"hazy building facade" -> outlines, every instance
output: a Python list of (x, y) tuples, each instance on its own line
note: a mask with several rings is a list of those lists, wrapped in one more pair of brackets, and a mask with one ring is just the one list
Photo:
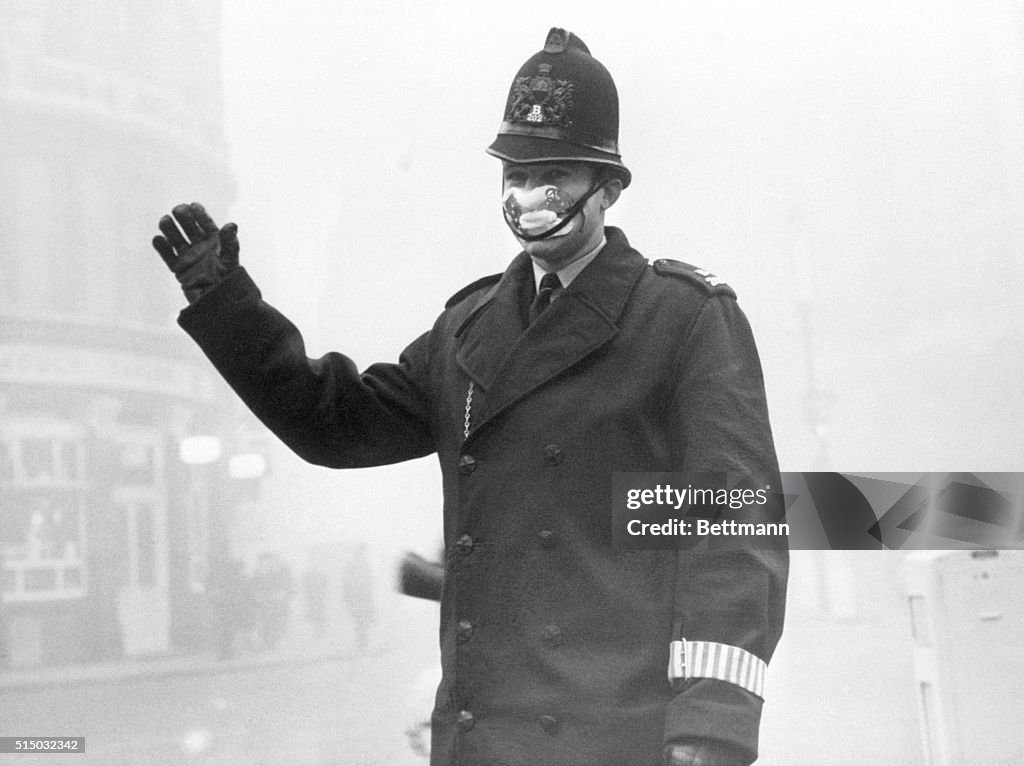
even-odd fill
[(172, 320), (184, 300), (149, 244), (158, 219), (186, 189), (224, 210), (235, 194), (225, 152), (219, 66), (220, 4), (170, 0), (158, 4), (101, 0), (69, 4), (8, 0), (0, 6), (0, 271), (0, 666), (21, 667), (192, 649), (206, 645), (205, 585), (211, 556), (224, 547), (229, 514), (222, 511), (225, 465), (215, 452), (182, 457), (182, 446), (198, 433), (226, 437), (231, 427), (227, 392)]

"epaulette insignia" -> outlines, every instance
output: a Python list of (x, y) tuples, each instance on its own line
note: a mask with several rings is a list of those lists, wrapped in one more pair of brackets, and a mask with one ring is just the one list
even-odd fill
[(498, 282), (501, 279), (502, 273), (486, 276), (475, 281), (464, 287), (448, 299), (445, 305), (445, 309), (451, 308), (469, 295), (481, 288)]
[(657, 259), (652, 264), (654, 271), (661, 276), (672, 276), (686, 279), (699, 285), (707, 291), (716, 294), (722, 293), (735, 298), (735, 293), (727, 283), (709, 271), (684, 262), (668, 259)]

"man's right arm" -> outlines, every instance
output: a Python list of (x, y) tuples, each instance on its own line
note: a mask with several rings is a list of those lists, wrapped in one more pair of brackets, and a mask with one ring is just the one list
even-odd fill
[[(339, 468), (379, 465), (420, 457), (433, 451), (425, 380), (429, 354), (429, 333), (420, 337), (404, 351), (397, 364), (377, 364), (360, 374), (351, 359), (333, 352), (315, 360), (307, 358), (301, 333), (285, 316), (263, 301), (259, 290), (237, 260), (224, 270), (219, 262), (228, 226), (218, 230), (200, 206), (186, 206), (202, 215), (193, 219), (180, 215), (182, 205), (173, 212), (191, 241), (172, 242), (173, 233), (162, 219), (160, 227), (166, 238), (155, 239), (153, 244), (179, 280), (191, 303), (179, 316), (179, 324), (193, 337), (221, 374), (255, 414), (296, 453), (310, 462)], [(182, 277), (201, 273), (199, 290)], [(228, 236), (236, 259), (238, 246), (233, 227)]]

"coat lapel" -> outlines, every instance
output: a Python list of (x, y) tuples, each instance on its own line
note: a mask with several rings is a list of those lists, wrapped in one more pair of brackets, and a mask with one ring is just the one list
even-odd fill
[(529, 257), (520, 253), (495, 287), (486, 294), (457, 332), (459, 342), (456, 359), (461, 368), (485, 390), (483, 406), (474, 426), (474, 431), (503, 410), (607, 343), (618, 333), (618, 322), (631, 289), (643, 272), (646, 260), (630, 247), (624, 235), (617, 229), (607, 228), (608, 243), (598, 256), (533, 324), (524, 330), (521, 317), (523, 291), (532, 291), (532, 269)]
[(528, 301), (526, 292), (532, 290), (532, 269), (529, 257), (523, 252), (513, 261), (497, 284), (483, 296), (456, 332), (458, 343), (456, 358), (458, 365), (482, 388), (487, 391), (492, 388), (504, 361), (523, 333), (525, 322), (523, 310), (524, 301)]

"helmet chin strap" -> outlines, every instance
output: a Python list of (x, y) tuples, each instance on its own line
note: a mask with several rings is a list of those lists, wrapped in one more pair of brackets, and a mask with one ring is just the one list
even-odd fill
[(503, 207), (503, 213), (506, 223), (516, 236), (526, 242), (534, 242), (549, 238), (567, 226), (581, 211), (589, 199), (606, 185), (609, 181), (602, 181), (597, 183), (579, 200), (566, 211), (559, 223), (542, 233), (534, 235), (528, 235), (521, 232)]

